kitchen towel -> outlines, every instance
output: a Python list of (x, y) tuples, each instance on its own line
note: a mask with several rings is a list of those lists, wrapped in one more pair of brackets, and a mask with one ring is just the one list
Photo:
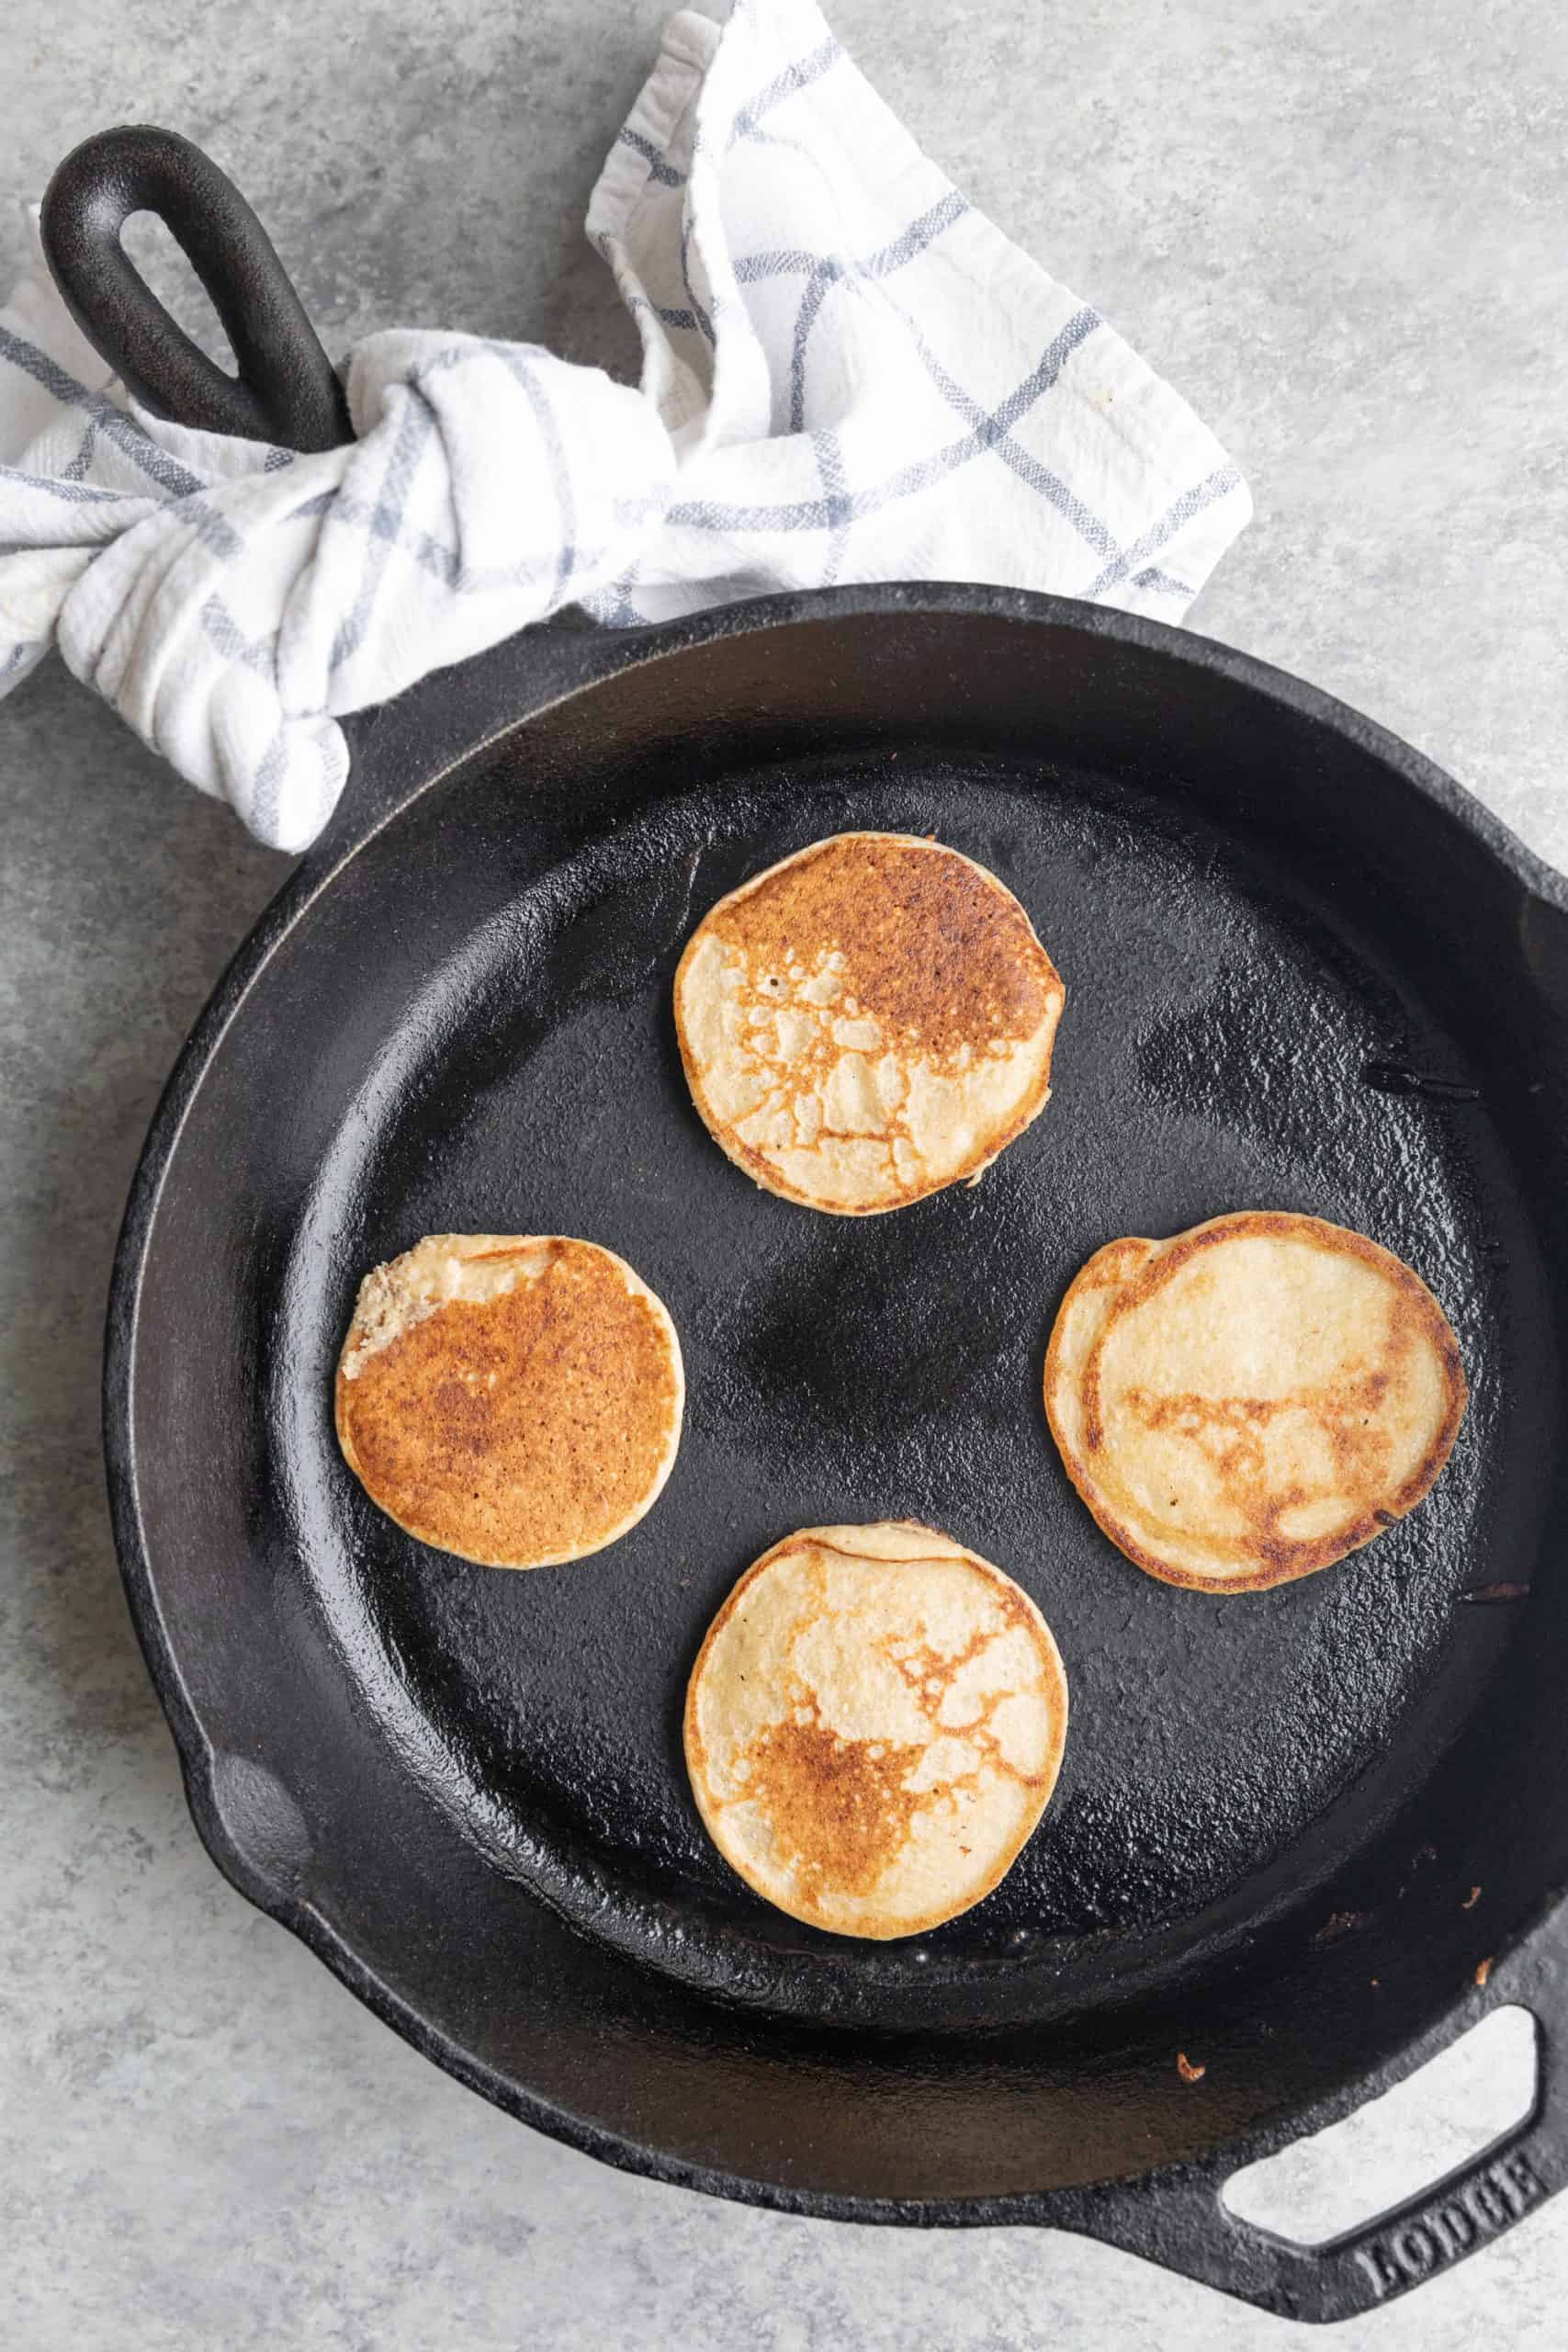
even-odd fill
[(431, 331), (378, 332), (355, 348), (344, 371), (355, 444), (309, 457), (161, 422), (127, 397), (73, 328), (40, 258), (0, 318), (0, 694), (21, 678), (50, 645), (192, 784), (230, 800), (256, 836), (286, 851), (307, 846), (333, 811), (349, 764), (339, 718), (571, 604), (611, 626), (631, 626), (765, 591), (914, 577), (1040, 588), (1178, 620), (1251, 511), (1245, 482), (1208, 428), (1108, 325), (970, 207), (874, 94), (808, 0), (739, 0), (724, 26), (681, 12), (591, 198), (586, 226), (638, 323), (644, 360), (637, 388), (528, 345)]

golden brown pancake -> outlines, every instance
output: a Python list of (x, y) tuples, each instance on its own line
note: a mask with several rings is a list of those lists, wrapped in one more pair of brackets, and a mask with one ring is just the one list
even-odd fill
[(790, 1916), (839, 1934), (879, 1939), (923, 1932), (970, 1908), (1000, 1882), (1038, 1822), (1056, 1781), (1066, 1737), (1068, 1696), (1062, 1661), (1040, 1611), (1010, 1577), (937, 1532), (910, 1521), (806, 1529), (775, 1545), (744, 1574), (714, 1619), (692, 1673), (683, 1721), (686, 1759), (699, 1812), (719, 1851), (752, 1889)]
[(1304, 1215), (1244, 1211), (1217, 1218), (1164, 1242), (1128, 1238), (1109, 1244), (1088, 1261), (1064, 1297), (1046, 1354), (1045, 1411), (1069, 1476), (1104, 1532), (1140, 1567), (1168, 1582), (1213, 1591), (1256, 1591), (1317, 1571), (1372, 1540), (1424, 1498), (1449, 1457), (1468, 1397), (1457, 1342), (1436, 1299), (1406, 1264), (1364, 1236)]
[(722, 1149), (761, 1186), (787, 1199), (837, 1215), (868, 1215), (895, 1209), (979, 1172), (1037, 1116), (1048, 1098), (1052, 1046), (1066, 991), (1020, 903), (997, 877), (955, 851), (928, 840), (887, 832), (847, 832), (810, 845), (743, 885), (709, 910), (688, 944), (675, 977), (675, 1014), (682, 1056), (696, 1108)]
[(678, 1449), (685, 1389), (678, 1335), (663, 1305), (623, 1260), (593, 1243), (558, 1237), (434, 1235), (365, 1277), (341, 1357), (336, 1380), (336, 1426), (344, 1458), (374, 1502), (410, 1534), (479, 1565), (528, 1568), (574, 1560), (613, 1543), (645, 1515), (664, 1485)]

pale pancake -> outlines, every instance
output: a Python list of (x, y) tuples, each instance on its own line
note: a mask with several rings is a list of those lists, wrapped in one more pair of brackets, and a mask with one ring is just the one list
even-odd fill
[(697, 1808), (719, 1851), (750, 1886), (788, 1915), (840, 1935), (885, 1939), (923, 1932), (968, 1909), (999, 1883), (1038, 1822), (1058, 1776), (1067, 1724), (1067, 1682), (1053, 1637), (1034, 1603), (1003, 1573), (924, 1525), (903, 1521), (806, 1529), (777, 1544), (744, 1574), (713, 1621), (692, 1674), (684, 1715), (684, 1748)]
[(1092, 1256), (1069, 1288), (1056, 1319), (1045, 1363), (1045, 1410), (1069, 1476), (1101, 1528), (1137, 1566), (1170, 1583), (1217, 1591), (1258, 1590), (1319, 1570), (1374, 1538), (1424, 1498), (1449, 1457), (1468, 1398), (1457, 1342), (1435, 1297), (1402, 1261), (1361, 1235), (1303, 1215), (1248, 1211), (1219, 1217), (1164, 1242), (1123, 1238)]
[(685, 1386), (676, 1330), (662, 1303), (622, 1259), (591, 1242), (558, 1237), (434, 1235), (365, 1277), (337, 1370), (336, 1426), (344, 1458), (376, 1505), (413, 1536), (481, 1566), (527, 1568), (574, 1560), (615, 1542), (645, 1514), (665, 1484), (679, 1446)]
[(675, 978), (675, 1016), (682, 1060), (696, 1108), (721, 1148), (761, 1186), (795, 1203), (842, 1216), (887, 1212), (979, 1173), (1038, 1114), (1047, 1101), (1053, 1042), (1066, 991), (1020, 903), (995, 876), (953, 850), (915, 836), (852, 831), (810, 845), (743, 885), (709, 910), (687, 944)]

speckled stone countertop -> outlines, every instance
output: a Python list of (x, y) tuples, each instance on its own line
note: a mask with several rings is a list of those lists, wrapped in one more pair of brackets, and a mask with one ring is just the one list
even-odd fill
[[(1086, 2242), (1019, 2231), (934, 2234), (845, 2229), (725, 2206), (615, 2174), (510, 2122), (413, 2055), (299, 1946), (226, 1888), (198, 1846), (119, 1593), (101, 1488), (96, 1401), (100, 1317), (118, 1209), (159, 1085), (218, 969), (286, 870), (146, 755), (106, 710), (51, 663), (0, 709), (4, 1463), (0, 1532), (0, 2341), (20, 2352), (197, 2352), (433, 2346), (462, 2352), (703, 2346), (705, 2352), (1001, 2352), (1051, 2343), (1127, 2352), (1303, 2344), (1308, 2335)], [(1568, 29), (1556, 0), (1094, 0), (1071, 7), (993, 0), (838, 0), (834, 28), (953, 178), (1188, 393), (1249, 474), (1258, 518), (1191, 616), (1201, 629), (1304, 673), (1433, 753), (1551, 859), (1568, 863)], [(166, 121), (210, 147), (262, 212), (333, 352), (378, 324), (441, 324), (528, 336), (630, 372), (634, 337), (580, 227), (589, 185), (650, 59), (661, 0), (537, 0), (495, 10), (459, 1), (17, 0), (0, 15), (0, 193), (33, 196), (73, 141), (112, 120)], [(1568, 2196), (1482, 2256), (1336, 2339), (1385, 2352), (1557, 2346), (1568, 2278)], [(1410, 2137), (1372, 2117), (1347, 2154), (1303, 2158), (1298, 2187), (1364, 2169), (1369, 2205), (1451, 2162), (1482, 2106), (1517, 2098), (1523, 2037), (1502, 2027), (1493, 2050), (1463, 2049)], [(0, 220), (0, 275), (20, 254), (19, 222)]]

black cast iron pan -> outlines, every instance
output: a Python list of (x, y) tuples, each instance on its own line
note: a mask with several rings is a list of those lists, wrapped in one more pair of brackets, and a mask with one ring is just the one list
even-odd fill
[[(1568, 2169), (1568, 1770), (1560, 1686), (1568, 1621), (1560, 1360), (1568, 1291), (1568, 890), (1427, 761), (1311, 688), (1201, 639), (1097, 609), (984, 587), (892, 586), (776, 598), (629, 634), (534, 632), (351, 722), (355, 766), (342, 812), (243, 945), (174, 1072), (134, 1183), (113, 1283), (106, 1380), (109, 1489), (132, 1611), (179, 1745), (197, 1826), (220, 1867), (421, 2049), (515, 2115), (615, 2163), (710, 2191), (818, 2215), (913, 2223), (1042, 2222), (1089, 2233), (1279, 2312), (1327, 2320), (1392, 2297), (1511, 2224)], [(1075, 1722), (1058, 1796), (1019, 1867), (979, 1908), (930, 1938), (862, 1949), (784, 1920), (739, 1886), (702, 1836), (680, 1766), (678, 1703), (703, 1628), (740, 1568), (793, 1525), (901, 1514), (930, 1519), (1006, 1566), (1043, 1604), (1069, 1662)], [(1110, 1237), (1170, 1231), (1236, 1205), (1304, 1209), (1369, 1231), (1429, 1278), (1461, 1336), (1474, 1398), (1450, 1469), (1418, 1512), (1337, 1569), (1257, 1598), (1207, 1598), (1151, 1582), (1102, 1540), (1062, 1476), (1038, 1404), (1044, 1335), (1066, 1281)], [(705, 1138), (683, 1091), (668, 1009), (672, 967), (696, 912), (791, 847), (848, 825), (934, 832), (1002, 874), (1029, 908), (1069, 987), (1052, 1107), (983, 1182), (863, 1225), (814, 1216), (754, 1190)], [(370, 1509), (334, 1449), (329, 1376), (360, 1272), (431, 1228), (571, 1230), (624, 1250), (672, 1307), (691, 1377), (687, 1434), (664, 1499), (629, 1538), (570, 1570), (498, 1575), (421, 1549)], [(1539, 2019), (1540, 2098), (1517, 2132), (1407, 2206), (1331, 2245), (1304, 2248), (1238, 2222), (1218, 2193), (1231, 2170), (1387, 2086), (1499, 2001), (1526, 2002)], [(193, 368), (118, 255), (119, 220), (151, 196), (232, 313), (282, 274), (236, 198), (212, 232), (210, 167), (158, 133), (129, 132), (72, 158), (45, 208), (50, 253), (85, 327), (161, 406), (185, 411)], [(272, 309), (244, 399), (206, 384), (205, 421), (337, 430), (321, 348)]]

